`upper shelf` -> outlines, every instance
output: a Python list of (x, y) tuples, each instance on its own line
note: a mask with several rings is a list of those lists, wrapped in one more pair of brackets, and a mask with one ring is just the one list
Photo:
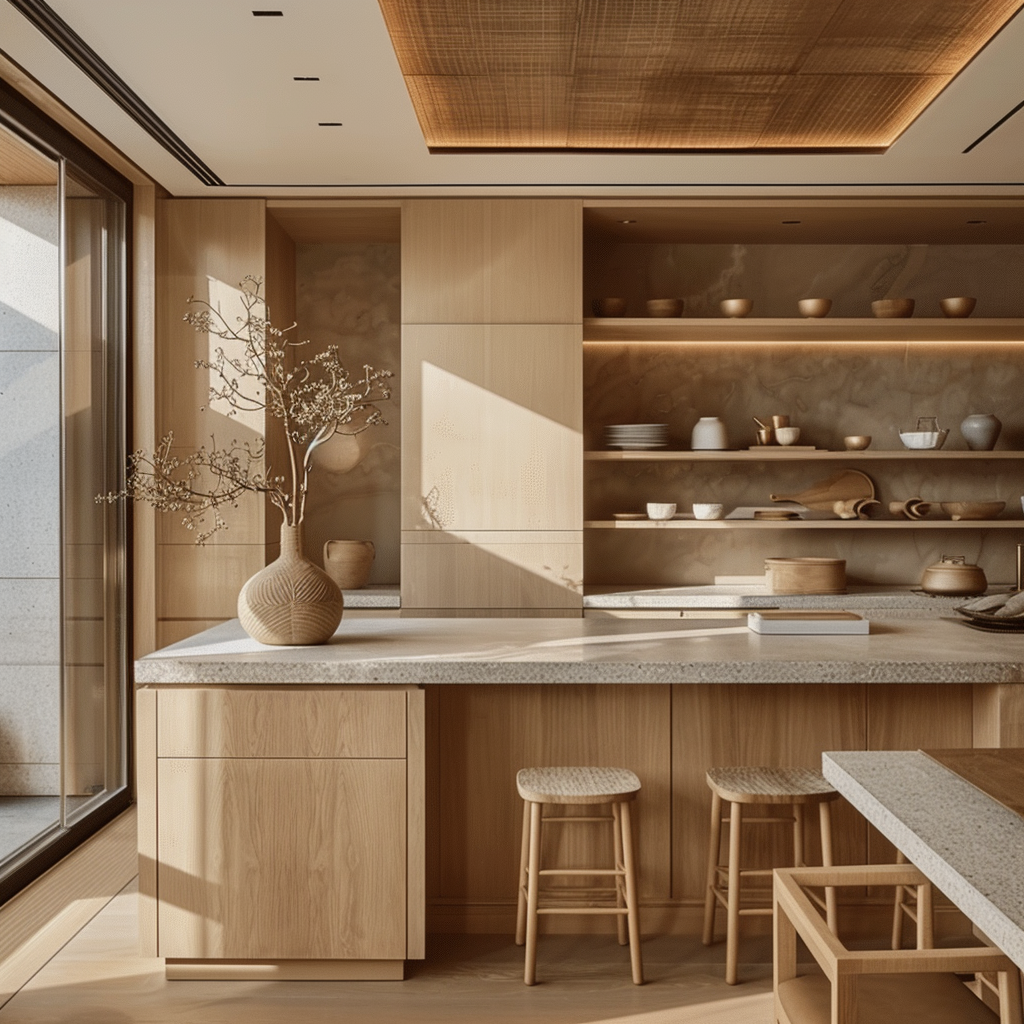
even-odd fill
[(932, 318), (918, 317), (879, 319), (868, 317), (846, 318), (693, 318), (588, 318), (583, 319), (583, 340), (597, 342), (670, 342), (725, 341), (812, 342), (822, 341), (851, 342), (950, 342), (979, 341), (1024, 342), (1024, 318)]
[(761, 461), (768, 459), (773, 461), (876, 460), (1024, 460), (1024, 451), (1000, 450), (996, 451), (932, 450), (868, 450), (864, 451), (792, 450), (779, 446), (765, 446), (754, 450), (696, 451), (662, 450), (589, 450), (584, 452), (585, 461), (678, 461), (682, 462)]

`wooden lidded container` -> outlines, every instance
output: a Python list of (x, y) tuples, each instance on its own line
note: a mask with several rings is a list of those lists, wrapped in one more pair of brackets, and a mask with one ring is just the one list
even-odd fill
[(769, 593), (781, 595), (821, 594), (842, 594), (846, 592), (846, 561), (842, 559), (819, 557), (774, 557), (764, 560)]

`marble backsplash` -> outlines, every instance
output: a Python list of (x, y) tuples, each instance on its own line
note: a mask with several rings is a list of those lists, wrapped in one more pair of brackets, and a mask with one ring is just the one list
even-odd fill
[(938, 301), (944, 297), (969, 295), (979, 299), (974, 317), (1024, 317), (1024, 245), (714, 245), (635, 243), (590, 243), (585, 251), (584, 316), (590, 316), (593, 297), (611, 296), (627, 298), (627, 316), (644, 317), (648, 298), (676, 297), (685, 299), (683, 317), (719, 317), (719, 301), (734, 296), (754, 299), (753, 317), (797, 317), (796, 300), (806, 297), (833, 298), (832, 317), (871, 317), (871, 301), (888, 297), (907, 297), (916, 299), (915, 317), (941, 317)]
[(298, 337), (310, 339), (311, 345), (302, 351), (303, 359), (334, 344), (339, 348), (342, 362), (355, 377), (365, 364), (392, 371), (391, 400), (380, 406), (388, 425), (377, 425), (355, 436), (337, 436), (317, 450), (310, 480), (304, 531), (307, 557), (322, 565), (323, 544), (330, 539), (372, 540), (377, 551), (369, 584), (398, 584), (400, 567), (400, 323), (400, 251), (398, 243), (352, 244), (301, 244), (296, 247)]
[(1021, 529), (865, 529), (838, 520), (834, 530), (586, 530), (584, 575), (588, 586), (710, 584), (716, 574), (753, 574), (762, 571), (764, 556), (815, 555), (847, 558), (850, 580), (870, 584), (916, 584), (923, 568), (945, 554), (963, 554), (984, 567), (991, 582), (1013, 582), (1017, 542), (1024, 540), (1020, 495), (1024, 494), (1024, 420), (1018, 396), (1024, 391), (1024, 347), (1010, 344), (758, 343), (592, 343), (584, 345), (584, 402), (585, 448), (603, 449), (603, 426), (614, 423), (661, 422), (669, 426), (669, 448), (689, 450), (691, 429), (700, 416), (719, 416), (726, 424), (732, 448), (754, 444), (754, 415), (762, 419), (784, 412), (802, 431), (800, 443), (841, 451), (845, 434), (871, 434), (871, 451), (904, 452), (896, 427), (912, 428), (918, 416), (932, 415), (951, 430), (943, 451), (968, 450), (958, 426), (969, 412), (994, 412), (1004, 423), (996, 450), (1021, 450), (1022, 460), (942, 460), (785, 461), (585, 463), (585, 519), (606, 521), (615, 512), (641, 511), (647, 501), (673, 501), (685, 512), (693, 502), (721, 502), (728, 507), (771, 504), (770, 495), (798, 492), (846, 467), (867, 472), (882, 503), (919, 496), (929, 501), (999, 499), (1008, 502), (1002, 517), (1021, 520)]

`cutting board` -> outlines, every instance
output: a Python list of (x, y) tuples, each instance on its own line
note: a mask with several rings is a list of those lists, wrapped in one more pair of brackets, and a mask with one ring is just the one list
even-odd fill
[(786, 494), (770, 494), (771, 501), (790, 501), (798, 503), (809, 509), (820, 511), (833, 511), (834, 502), (863, 498), (875, 499), (875, 487), (870, 478), (863, 472), (857, 470), (845, 469), (813, 485), (802, 492)]

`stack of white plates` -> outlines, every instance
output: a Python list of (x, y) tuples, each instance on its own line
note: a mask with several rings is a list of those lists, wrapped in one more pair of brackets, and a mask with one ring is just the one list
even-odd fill
[(622, 424), (605, 426), (605, 440), (608, 447), (630, 450), (638, 450), (660, 448), (667, 447), (667, 424)]

